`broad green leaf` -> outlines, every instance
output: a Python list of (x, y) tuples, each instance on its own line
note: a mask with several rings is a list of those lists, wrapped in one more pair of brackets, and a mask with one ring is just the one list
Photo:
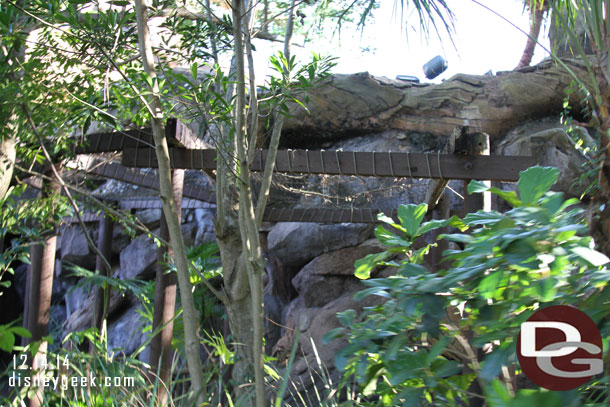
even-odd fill
[(190, 69), (193, 81), (197, 82), (198, 72), (198, 67), (197, 62), (193, 62), (190, 67)]
[(481, 193), (488, 191), (490, 187), (481, 181), (473, 180), (468, 184), (467, 189), (468, 194)]
[(31, 333), (26, 329), (25, 328), (16, 326), (17, 327), (12, 327), (11, 326), (10, 331), (19, 336), (27, 338), (31, 338)]
[(347, 309), (347, 310), (337, 313), (337, 319), (344, 325), (348, 326), (352, 324), (354, 319), (356, 316), (356, 311), (352, 309)]
[(464, 218), (464, 222), (470, 225), (480, 225), (493, 224), (498, 222), (504, 219), (506, 217), (502, 214), (494, 211), (489, 212), (485, 211), (479, 211), (475, 213), (471, 213), (467, 214)]
[(355, 270), (355, 276), (360, 279), (368, 279), (372, 270), (378, 265), (378, 263), (384, 260), (389, 256), (389, 252), (385, 251), (380, 253), (370, 254), (362, 259), (357, 260), (354, 264)]
[(510, 406), (521, 407), (536, 407), (540, 406), (549, 407), (565, 407), (565, 402), (560, 395), (560, 392), (548, 391), (541, 389), (523, 389), (518, 391), (517, 395), (512, 402)]
[(414, 237), (418, 235), (419, 227), (426, 213), (428, 208), (427, 204), (420, 204), (418, 205), (411, 204), (407, 205), (400, 205), (398, 209), (398, 217), (402, 226), (406, 229), (406, 234), (410, 237)]
[(551, 187), (557, 181), (559, 174), (559, 169), (552, 167), (545, 167), (535, 166), (537, 167), (532, 167), (520, 173), (520, 178), (517, 184), (520, 194), (521, 200), (526, 204), (532, 204), (538, 201)]
[(453, 360), (437, 359), (433, 364), (433, 368), (432, 370), (435, 378), (446, 378), (450, 376), (456, 375), (462, 371), (462, 366), (458, 362)]
[(12, 352), (15, 342), (15, 337), (11, 331), (4, 326), (0, 328), (0, 349), (8, 353)]
[(540, 301), (544, 302), (548, 302), (552, 301), (555, 297), (557, 293), (556, 285), (557, 283), (556, 279), (551, 277), (547, 277), (539, 280), (535, 282), (534, 286), (540, 298)]
[(528, 239), (521, 240), (515, 240), (506, 246), (504, 250), (506, 261), (511, 264), (516, 265), (524, 265), (531, 262), (535, 258), (537, 253), (535, 247), (535, 241)]
[(503, 277), (503, 271), (499, 270), (494, 272), (493, 272), (488, 275), (481, 280), (478, 286), (478, 289), (482, 297), (486, 299), (490, 299), (494, 297), (494, 294)]
[(488, 191), (500, 197), (505, 200), (514, 207), (522, 206), (522, 202), (519, 199), (514, 191), (508, 191), (502, 190), (498, 188), (488, 186), (484, 183), (480, 181), (473, 180), (468, 184), (467, 190), (469, 194), (478, 193), (482, 193)]
[(428, 363), (432, 363), (436, 358), (440, 356), (447, 346), (452, 340), (452, 339), (454, 339), (449, 336), (443, 336), (433, 345), (428, 354)]
[(439, 238), (445, 239), (453, 242), (462, 243), (468, 244), (473, 242), (476, 239), (471, 235), (467, 234), (463, 234), (459, 233), (461, 234), (445, 234), (439, 235)]
[[(404, 399), (405, 400), (403, 404), (399, 404), (403, 407), (418, 407), (422, 405), (422, 397), (423, 399), (425, 389), (422, 387), (408, 387), (400, 392), (394, 399), (400, 400)], [(393, 404), (392, 400), (384, 401), (385, 405), (399, 405), (397, 404)]]
[(418, 235), (422, 235), (432, 230), (448, 226), (454, 227), (459, 229), (463, 231), (467, 230), (468, 228), (464, 222), (456, 216), (453, 216), (448, 219), (444, 220), (431, 220), (422, 224), (418, 231)]
[(503, 383), (499, 379), (494, 379), (489, 385), (485, 386), (485, 390), (486, 400), (490, 407), (511, 407), (511, 398), (510, 394)]
[(497, 377), (501, 372), (501, 368), (507, 364), (508, 358), (514, 351), (514, 346), (505, 342), (503, 345), (486, 355), (482, 363), (482, 368), (479, 377), (486, 381), (490, 381)]
[(511, 206), (515, 207), (519, 207), (523, 205), (523, 203), (518, 197), (515, 191), (506, 191), (496, 188), (491, 188), (491, 192), (500, 197), (510, 204)]
[(406, 277), (411, 276), (422, 276), (427, 274), (430, 272), (426, 268), (420, 264), (415, 264), (408, 262), (403, 262), (400, 266), (398, 272), (401, 275)]
[(401, 246), (407, 248), (411, 246), (411, 242), (408, 241), (392, 233), (386, 229), (382, 226), (378, 226), (375, 230), (375, 235), (379, 241), (383, 244), (387, 246)]
[(610, 260), (609, 258), (602, 253), (586, 247), (581, 246), (571, 247), (570, 251), (577, 255), (584, 260), (592, 265), (598, 267), (607, 264)]

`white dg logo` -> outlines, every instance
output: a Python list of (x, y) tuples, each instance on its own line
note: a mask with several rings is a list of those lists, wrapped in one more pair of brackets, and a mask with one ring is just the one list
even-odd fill
[[(578, 329), (572, 325), (564, 322), (552, 321), (528, 321), (521, 324), (520, 351), (522, 356), (527, 357), (535, 357), (538, 367), (544, 372), (555, 377), (568, 378), (580, 378), (589, 377), (603, 372), (603, 362), (601, 358), (575, 358), (570, 361), (575, 365), (588, 365), (588, 369), (580, 371), (565, 371), (558, 369), (553, 365), (552, 360), (555, 357), (559, 357), (568, 355), (574, 352), (579, 348), (583, 349), (591, 355), (595, 355), (601, 353), (603, 349), (594, 344), (586, 342), (581, 342), (581, 335)], [(548, 328), (561, 330), (565, 336), (565, 341), (550, 344), (539, 350), (536, 350), (536, 333), (539, 328)]]

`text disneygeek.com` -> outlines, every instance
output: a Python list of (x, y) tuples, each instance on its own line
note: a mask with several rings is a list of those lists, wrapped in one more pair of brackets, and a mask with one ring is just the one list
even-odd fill
[(135, 387), (135, 379), (132, 377), (97, 377), (91, 374), (87, 376), (60, 376), (56, 377), (50, 376), (21, 376), (14, 374), (9, 377), (9, 387), (35, 387), (39, 388), (65, 391), (71, 388), (82, 387), (87, 387), (91, 388), (100, 387)]

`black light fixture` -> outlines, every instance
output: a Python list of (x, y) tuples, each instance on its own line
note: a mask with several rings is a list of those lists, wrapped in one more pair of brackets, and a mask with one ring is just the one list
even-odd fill
[(442, 56), (438, 55), (433, 58), (423, 65), (423, 70), (427, 79), (433, 79), (442, 73), (448, 68), (448, 63)]

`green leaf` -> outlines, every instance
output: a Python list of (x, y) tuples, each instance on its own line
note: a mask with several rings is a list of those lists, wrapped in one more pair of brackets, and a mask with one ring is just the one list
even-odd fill
[(468, 244), (472, 243), (475, 239), (472, 235), (466, 234), (441, 234), (443, 235), (439, 235), (439, 238), (445, 239), (453, 242), (460, 243)]
[(337, 318), (341, 324), (345, 325), (346, 326), (351, 326), (356, 316), (356, 311), (352, 309), (347, 309), (347, 310), (340, 312), (337, 313)]
[(485, 386), (485, 390), (486, 400), (490, 407), (510, 407), (511, 403), (511, 398), (510, 394), (503, 383), (499, 379), (495, 379), (487, 386)]
[(542, 302), (547, 302), (552, 301), (555, 297), (557, 293), (556, 285), (557, 283), (556, 279), (549, 277), (538, 280), (534, 285), (534, 286)]
[(10, 331), (19, 336), (27, 338), (31, 338), (31, 333), (26, 329), (22, 327), (12, 327), (11, 326)]
[(8, 353), (12, 352), (15, 342), (15, 337), (11, 331), (4, 326), (3, 326), (1, 327), (0, 328), (0, 349)]
[(589, 248), (581, 246), (571, 247), (570, 251), (572, 252), (590, 264), (597, 267), (607, 264), (610, 260), (607, 256), (599, 252)]
[(395, 228), (403, 232), (404, 233), (406, 233), (406, 230), (400, 225), (395, 223), (393, 219), (382, 213), (378, 213), (376, 218), (380, 221), (390, 225)]
[(480, 181), (473, 180), (468, 184), (467, 190), (469, 194), (478, 193), (482, 193), (488, 191), (500, 197), (505, 200), (514, 207), (522, 206), (522, 202), (519, 199), (514, 191), (507, 191), (492, 187), (487, 186), (486, 184)]
[(537, 167), (532, 167), (520, 173), (520, 178), (517, 184), (520, 194), (521, 200), (526, 204), (531, 204), (537, 202), (551, 187), (557, 181), (559, 174), (559, 169), (552, 167), (545, 167), (535, 166)]
[(475, 213), (471, 213), (467, 214), (464, 218), (464, 222), (470, 225), (479, 225), (494, 224), (504, 219), (506, 217), (502, 214), (494, 211), (489, 212), (485, 211), (479, 211)]
[(486, 381), (490, 381), (497, 377), (501, 372), (502, 366), (507, 365), (508, 357), (513, 353), (515, 348), (514, 344), (505, 343), (489, 354), (486, 355), (482, 363), (482, 368), (479, 377)]
[(418, 235), (421, 235), (433, 230), (444, 227), (449, 226), (457, 228), (463, 231), (469, 228), (466, 225), (461, 219), (456, 216), (453, 216), (448, 219), (442, 220), (431, 220), (422, 224), (418, 231)]
[(411, 246), (411, 242), (408, 241), (392, 233), (386, 229), (382, 226), (378, 226), (375, 230), (375, 235), (379, 241), (383, 244), (387, 246), (399, 246), (407, 248)]
[(531, 262), (535, 258), (537, 253), (535, 247), (536, 241), (529, 239), (524, 239), (522, 240), (516, 240), (507, 245), (504, 251), (505, 253), (506, 261), (511, 264), (518, 265), (524, 265)]
[(517, 394), (510, 406), (537, 407), (537, 406), (552, 407), (565, 407), (565, 402), (560, 395), (559, 392), (542, 390), (543, 389), (521, 389)]
[(355, 276), (360, 279), (368, 279), (372, 270), (378, 265), (378, 263), (384, 260), (389, 256), (389, 252), (385, 251), (380, 253), (370, 254), (362, 259), (357, 260), (354, 264), (355, 270)]
[(414, 237), (418, 235), (419, 227), (426, 213), (428, 208), (427, 204), (420, 204), (418, 205), (411, 204), (407, 205), (400, 205), (398, 209), (398, 217), (402, 226), (406, 229), (406, 234), (410, 237)]
[(478, 289), (482, 297), (486, 299), (490, 299), (494, 297), (494, 294), (503, 277), (503, 271), (499, 270), (491, 273), (482, 279), (478, 285)]
[(489, 191), (490, 187), (481, 181), (473, 180), (468, 184), (467, 189), (468, 194), (481, 193), (488, 191)]

